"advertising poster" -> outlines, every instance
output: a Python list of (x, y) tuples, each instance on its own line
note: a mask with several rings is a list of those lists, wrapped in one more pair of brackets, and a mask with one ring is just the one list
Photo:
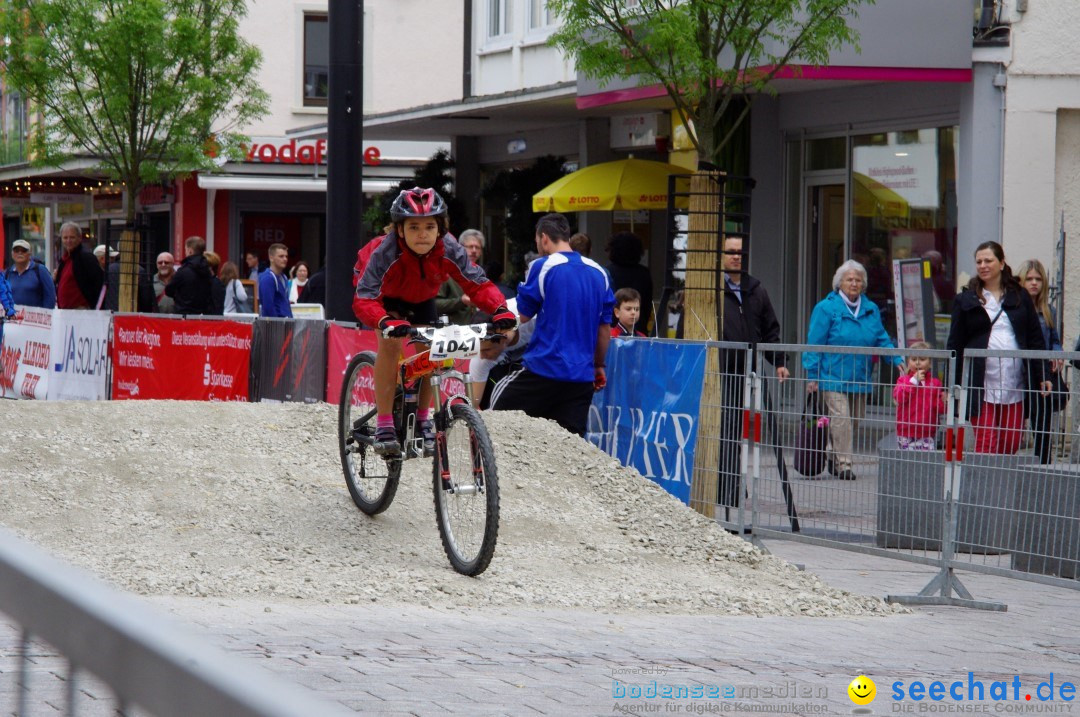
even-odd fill
[(376, 352), (377, 342), (374, 332), (369, 330), (359, 330), (355, 327), (345, 326), (332, 322), (328, 324), (327, 339), (326, 390), (325, 401), (333, 405), (338, 405), (345, 370), (352, 357), (364, 351)]
[(109, 345), (111, 313), (103, 311), (88, 311), (54, 310), (52, 325), (52, 350), (51, 373), (48, 386), (48, 400), (108, 400)]
[(611, 341), (607, 357), (608, 383), (605, 389), (595, 394), (590, 409), (586, 438), (624, 465), (633, 467), (683, 502), (689, 504), (701, 394), (703, 389), (706, 350), (704, 344), (688, 343), (662, 343), (643, 340)]
[(941, 347), (938, 343), (934, 314), (933, 289), (931, 279), (931, 267), (928, 259), (915, 259), (893, 260), (894, 289), (896, 301), (897, 342), (899, 348), (905, 348), (917, 342), (926, 342), (933, 348)]
[(251, 401), (315, 403), (323, 401), (326, 383), (326, 342), (327, 324), (322, 321), (298, 321), (286, 319), (259, 319), (254, 324), (254, 350), (252, 356), (252, 372)]
[[(350, 360), (358, 353), (365, 351), (376, 352), (377, 342), (374, 331), (368, 330), (359, 330), (351, 326), (346, 326), (330, 322), (326, 336), (326, 390), (325, 401), (333, 405), (338, 405), (344, 374)], [(442, 392), (444, 399), (456, 395), (468, 395), (463, 381), (458, 377), (446, 376), (442, 385)], [(455, 361), (455, 370), (461, 373), (464, 378), (468, 376), (468, 360)], [(417, 348), (406, 346), (406, 355), (412, 355)]]
[(228, 321), (159, 319), (142, 316), (115, 316), (113, 322), (113, 371), (112, 396), (114, 400), (135, 399), (159, 399), (225, 401), (249, 401), (249, 367), (252, 344), (252, 324)]
[(52, 333), (52, 310), (17, 305), (15, 318), (4, 323), (2, 347), (0, 351), (0, 397), (8, 398), (45, 400), (48, 394)]

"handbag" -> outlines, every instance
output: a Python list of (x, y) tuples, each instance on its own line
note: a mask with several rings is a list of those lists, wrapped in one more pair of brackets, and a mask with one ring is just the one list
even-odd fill
[(234, 298), (235, 313), (253, 313), (252, 297), (248, 296), (245, 300), (241, 301), (238, 296), (237, 288), (239, 285), (239, 280), (233, 280), (232, 285), (233, 286), (232, 291)]
[(1062, 370), (1056, 371), (1049, 371), (1049, 380), (1052, 386), (1049, 396), (1047, 398), (1050, 404), (1050, 412), (1058, 412), (1062, 410), (1066, 407), (1070, 394), (1070, 387), (1064, 380), (1062, 376)]
[(793, 464), (794, 469), (801, 475), (808, 478), (816, 477), (824, 470), (827, 456), (827, 447), (829, 435), (828, 420), (819, 391), (807, 395), (797, 434)]

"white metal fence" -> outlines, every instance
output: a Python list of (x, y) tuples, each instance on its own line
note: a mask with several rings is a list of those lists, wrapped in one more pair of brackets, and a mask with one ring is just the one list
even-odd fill
[[(805, 541), (939, 567), (939, 576), (918, 595), (894, 597), (900, 602), (934, 602), (1000, 609), (998, 604), (974, 601), (953, 572), (959, 568), (1080, 589), (1080, 467), (1069, 412), (1074, 353), (967, 351), (961, 363), (947, 351), (772, 344), (759, 346), (754, 360), (741, 365), (719, 344), (710, 344), (719, 358), (708, 362), (720, 391), (705, 392), (701, 425), (720, 426), (715, 435), (697, 438), (717, 442), (715, 515), (731, 531)], [(783, 354), (791, 377), (778, 377), (773, 361)], [(710, 461), (699, 462), (694, 481), (711, 469)], [(1008, 391), (992, 389), (1004, 374)], [(1050, 393), (1037, 380), (1054, 378)], [(720, 416), (706, 421), (705, 411), (718, 411)], [(989, 366), (988, 391), (982, 389)]]
[(156, 715), (162, 717), (218, 716), (225, 717), (299, 717), (353, 714), (340, 705), (320, 700), (316, 695), (274, 679), (272, 675), (186, 635), (139, 602), (110, 589), (7, 532), (0, 530), (0, 610), (4, 622), (15, 625), (15, 631), (0, 631), (0, 711), (20, 717), (45, 714), (88, 715)]

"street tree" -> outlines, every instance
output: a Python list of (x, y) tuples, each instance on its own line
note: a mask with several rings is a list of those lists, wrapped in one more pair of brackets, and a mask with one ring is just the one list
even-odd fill
[[(750, 111), (753, 97), (767, 90), (777, 75), (797, 65), (821, 66), (827, 62), (831, 52), (845, 45), (857, 46), (858, 36), (847, 22), (856, 15), (859, 6), (874, 0), (548, 0), (547, 7), (561, 20), (561, 28), (548, 40), (574, 60), (579, 71), (605, 85), (613, 79), (632, 79), (661, 85), (686, 125), (700, 159), (717, 164), (721, 151)], [(735, 98), (743, 98), (733, 122), (721, 122)]]
[(220, 157), (241, 155), (241, 127), (267, 113), (268, 96), (257, 83), (256, 75), (262, 53), (239, 34), (239, 23), (246, 13), (246, 0), (0, 0), (0, 29), (5, 39), (3, 68), (6, 84), (23, 92), (34, 114), (30, 151), (34, 165), (59, 167), (75, 154), (97, 159), (104, 174), (123, 183), (128, 230), (121, 244), (120, 310), (134, 310), (136, 270), (141, 241), (134, 229), (139, 191), (147, 184), (168, 180), (198, 170), (214, 170)]
[[(721, 153), (749, 114), (755, 98), (771, 89), (771, 82), (789, 68), (796, 73), (804, 65), (819, 66), (828, 62), (831, 52), (845, 45), (857, 45), (858, 36), (848, 23), (867, 0), (548, 0), (547, 6), (561, 20), (561, 27), (549, 40), (574, 60), (579, 71), (604, 85), (617, 78), (662, 86), (686, 128), (700, 160), (709, 163), (691, 176), (684, 314), (697, 320), (684, 322), (686, 339), (723, 339), (724, 302), (718, 299), (722, 279), (717, 269), (729, 203), (724, 200), (720, 171)], [(691, 486), (691, 504), (711, 518), (716, 495), (715, 472), (709, 469), (720, 459), (708, 445), (695, 455), (695, 474), (704, 476)], [(720, 406), (723, 400), (722, 387), (716, 375), (706, 375), (702, 402)], [(719, 412), (703, 414), (700, 432), (717, 433)]]

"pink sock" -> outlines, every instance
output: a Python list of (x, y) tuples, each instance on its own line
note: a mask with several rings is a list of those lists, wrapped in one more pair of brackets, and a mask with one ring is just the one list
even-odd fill
[(427, 408), (418, 410), (416, 415), (418, 421), (426, 421), (431, 419), (431, 408)]
[(376, 421), (376, 428), (394, 428), (394, 419), (392, 414), (378, 414)]

